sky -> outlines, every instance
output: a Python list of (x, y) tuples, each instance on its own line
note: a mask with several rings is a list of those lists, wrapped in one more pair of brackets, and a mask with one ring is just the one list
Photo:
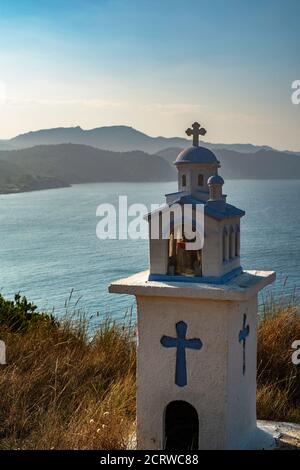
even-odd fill
[(259, 145), (270, 145), (279, 149), (300, 150), (300, 105), (292, 104), (292, 83), (300, 78), (300, 1), (294, 0), (168, 0), (0, 0), (0, 139), (9, 138), (21, 133), (42, 128), (80, 126), (85, 129), (109, 125), (129, 125), (153, 136), (183, 136), (187, 127), (197, 119), (207, 130), (207, 141), (222, 143), (251, 143)]

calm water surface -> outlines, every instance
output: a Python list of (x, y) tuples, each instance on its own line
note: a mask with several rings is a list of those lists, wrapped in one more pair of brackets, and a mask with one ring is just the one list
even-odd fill
[[(143, 202), (150, 208), (150, 204), (163, 202), (165, 193), (176, 191), (177, 183), (169, 183), (103, 183), (80, 185), (66, 188), (21, 194), (0, 196), (0, 288), (3, 295), (10, 297), (19, 291), (37, 304), (40, 309), (53, 310), (59, 315), (63, 313), (66, 299), (73, 288), (73, 304), (79, 299), (79, 306), (91, 315), (96, 313), (113, 315), (120, 319), (134, 303), (132, 297), (108, 294), (107, 287), (111, 281), (148, 268), (148, 242), (144, 240), (98, 240), (96, 236), (96, 209), (99, 204), (105, 202), (117, 204), (119, 195), (128, 195), (128, 203)], [(300, 181), (260, 181), (236, 180), (226, 182), (225, 191), (228, 195), (228, 201), (247, 211), (242, 221), (241, 232), (242, 254), (242, 264), (244, 268), (255, 269), (276, 270), (279, 277), (272, 291), (281, 296), (283, 290), (287, 295), (300, 286)]]

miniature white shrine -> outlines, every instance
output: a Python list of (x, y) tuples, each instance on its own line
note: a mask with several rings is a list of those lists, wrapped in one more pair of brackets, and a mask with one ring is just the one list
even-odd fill
[(160, 222), (158, 237), (152, 237), (151, 224), (157, 217), (157, 212), (148, 215), (150, 230), (150, 270), (110, 284), (109, 292), (135, 295), (137, 303), (138, 344), (137, 349), (137, 447), (141, 449), (163, 449), (178, 450), (266, 448), (272, 445), (272, 437), (256, 426), (256, 360), (258, 293), (261, 289), (275, 280), (275, 272), (244, 271), (240, 265), (240, 220), (245, 212), (227, 203), (222, 190), (224, 182), (218, 171), (220, 164), (213, 152), (199, 145), (199, 136), (206, 132), (197, 122), (186, 133), (193, 136), (193, 145), (180, 153), (175, 162), (178, 172), (178, 192), (166, 195), (166, 206), (171, 212), (174, 205), (192, 207), (192, 214), (200, 208), (203, 215), (203, 244), (194, 250), (180, 224), (171, 219), (168, 237)]

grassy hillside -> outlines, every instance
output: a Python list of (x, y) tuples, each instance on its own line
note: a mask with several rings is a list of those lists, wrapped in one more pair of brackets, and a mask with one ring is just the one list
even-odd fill
[(59, 325), (53, 318), (45, 315), (39, 317), (32, 305), (18, 297), (14, 305), (0, 297), (0, 338), (7, 343), (7, 366), (0, 366), (0, 449), (61, 449), (65, 448), (80, 449), (105, 449), (126, 448), (135, 418), (135, 353), (134, 332), (130, 329), (121, 328), (108, 321), (103, 323), (91, 342), (87, 338), (85, 320), (78, 322), (66, 320)]
[[(0, 295), (0, 336), (7, 344), (7, 366), (0, 366), (0, 449), (125, 449), (133, 438), (135, 419), (135, 332), (129, 323), (118, 325), (109, 320), (100, 323), (92, 342), (87, 338), (87, 325), (83, 320), (66, 319), (59, 324), (55, 319), (46, 315), (39, 315), (33, 305), (17, 296), (15, 303), (5, 301)], [(259, 327), (258, 338), (258, 392), (257, 396), (258, 418), (300, 422), (300, 366), (294, 366), (291, 361), (292, 342), (300, 337), (300, 319), (294, 306), (267, 309)]]

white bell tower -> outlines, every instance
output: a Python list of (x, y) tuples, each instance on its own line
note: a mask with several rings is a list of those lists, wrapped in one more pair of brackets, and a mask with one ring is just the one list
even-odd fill
[[(226, 198), (222, 193), (223, 179), (218, 174), (219, 162), (211, 151), (198, 145), (199, 135), (206, 133), (197, 122), (186, 133), (193, 136), (193, 146), (181, 152), (175, 162), (179, 177), (179, 192), (166, 196), (166, 207), (171, 210), (174, 203), (184, 207), (188, 203), (195, 210), (200, 207), (204, 214), (204, 245), (194, 250), (187, 249), (187, 241), (183, 235), (176, 239), (172, 222), (167, 239), (161, 232), (157, 239), (150, 239), (150, 270), (112, 283), (109, 288), (111, 293), (130, 294), (136, 296), (138, 337), (137, 352), (137, 441), (139, 449), (159, 449), (180, 450), (264, 448), (272, 443), (270, 436), (259, 430), (256, 423), (256, 360), (258, 293), (261, 289), (275, 280), (275, 272), (244, 271), (240, 264), (240, 220), (245, 212), (227, 203)], [(149, 214), (148, 219), (151, 225), (156, 214)]]

